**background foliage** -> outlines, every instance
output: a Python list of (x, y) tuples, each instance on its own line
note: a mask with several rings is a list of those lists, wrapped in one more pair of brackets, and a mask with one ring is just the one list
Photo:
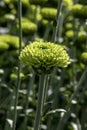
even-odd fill
[[(22, 47), (26, 46), (26, 45), (35, 40), (38, 41), (42, 40), (47, 41), (53, 41), (64, 46), (70, 56), (71, 64), (65, 69), (57, 68), (49, 75), (48, 80), (48, 88), (46, 91), (46, 97), (44, 105), (43, 112), (41, 127), (42, 130), (55, 130), (58, 128), (58, 124), (61, 118), (66, 111), (70, 108), (69, 117), (65, 123), (64, 130), (87, 130), (87, 106), (86, 102), (87, 98), (87, 89), (86, 74), (82, 80), (81, 78), (86, 71), (87, 59), (87, 0), (63, 0), (61, 10), (58, 21), (57, 22), (58, 4), (58, 0), (22, 0), (22, 19), (21, 17), (22, 25), (22, 32), (23, 36), (22, 41)], [(0, 3), (0, 130), (12, 130), (14, 110), (15, 93), (17, 80), (18, 66), (19, 61), (18, 56), (19, 43), (18, 32), (19, 28), (18, 21), (18, 0), (1, 0)], [(38, 89), (38, 85), (39, 77), (30, 66), (22, 66), (20, 75), (21, 79), (21, 86), (19, 91), (19, 95), (17, 109), (17, 123), (16, 130), (32, 130), (34, 125), (35, 115), (37, 103)], [(54, 37), (56, 26), (57, 25), (57, 31), (56, 40)], [(72, 101), (71, 98), (73, 94), (75, 94)], [(76, 91), (78, 86), (80, 86), (77, 92)]]

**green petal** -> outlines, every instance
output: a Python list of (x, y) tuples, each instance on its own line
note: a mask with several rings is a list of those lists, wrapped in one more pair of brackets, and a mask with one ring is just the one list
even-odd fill
[(48, 42), (38, 41), (36, 41), (26, 46), (21, 52), (20, 57), (19, 57), (22, 63), (24, 64), (28, 64), (32, 66), (32, 67), (37, 69), (40, 70), (41, 70), (41, 69), (46, 71), (52, 69), (50, 68), (59, 67), (67, 67), (70, 62), (69, 57), (67, 53), (63, 47), (57, 44)]

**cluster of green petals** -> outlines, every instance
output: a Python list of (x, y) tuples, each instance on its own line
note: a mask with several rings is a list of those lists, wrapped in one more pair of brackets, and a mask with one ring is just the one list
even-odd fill
[(75, 4), (72, 8), (72, 12), (75, 17), (78, 18), (83, 19), (87, 19), (87, 5)]
[(68, 30), (73, 29), (73, 24), (71, 23), (66, 23), (65, 26), (65, 30)]
[(63, 0), (63, 4), (67, 9), (71, 9), (71, 8), (73, 5), (73, 1), (71, 0)]
[(57, 14), (57, 9), (55, 8), (49, 7), (51, 8), (45, 7), (41, 10), (42, 17), (45, 19), (50, 20), (54, 20)]
[(85, 31), (80, 31), (78, 34), (78, 41), (81, 42), (86, 42), (87, 36), (87, 35)]
[[(18, 4), (18, 0), (4, 0), (5, 4), (17, 5)], [(22, 4), (22, 6), (26, 7), (26, 9), (29, 5), (29, 0), (21, 0)]]
[[(34, 34), (37, 30), (37, 25), (33, 22), (29, 20), (28, 19), (23, 17), (22, 20), (22, 29), (23, 35), (30, 35)], [(16, 24), (17, 31), (19, 29), (18, 20), (17, 21), (17, 26)]]
[(41, 41), (36, 41), (28, 45), (22, 50), (19, 58), (22, 63), (26, 65), (26, 64), (31, 66), (39, 73), (45, 72), (49, 72), (52, 68), (57, 67), (67, 67), (68, 65), (69, 63), (70, 65), (69, 57), (65, 49), (60, 45), (54, 43)]
[(74, 36), (74, 31), (73, 30), (69, 30), (65, 32), (65, 36), (70, 40), (72, 40)]
[[(17, 36), (6, 34), (2, 35), (0, 35), (0, 50), (4, 50), (2, 51), (9, 49), (9, 48), (18, 49), (19, 47), (19, 37)], [(24, 42), (22, 42), (22, 48), (24, 46)]]
[[(80, 31), (79, 33), (78, 31), (77, 37), (77, 41), (81, 43), (82, 42), (86, 42), (87, 35), (86, 32), (82, 31)], [(72, 30), (68, 30), (67, 32), (66, 30), (65, 36), (70, 40), (72, 40), (75, 34), (76, 33)]]
[(28, 22), (22, 22), (22, 26), (23, 34), (26, 34), (24, 35), (28, 34), (32, 34), (36, 32), (37, 30), (37, 25), (34, 23), (30, 21)]

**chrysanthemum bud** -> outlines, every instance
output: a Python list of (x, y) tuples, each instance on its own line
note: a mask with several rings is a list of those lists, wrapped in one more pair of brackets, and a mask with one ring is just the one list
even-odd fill
[[(33, 22), (29, 20), (26, 18), (22, 18), (22, 29), (23, 35), (30, 35), (34, 34), (37, 30), (37, 25)], [(18, 29), (19, 29), (18, 22), (17, 20), (17, 26), (16, 24), (17, 28)]]
[(87, 36), (86, 32), (82, 31), (78, 33), (78, 41), (81, 42), (86, 42)]
[[(11, 73), (10, 78), (12, 80), (16, 80), (17, 78), (17, 74), (13, 73)], [(21, 71), (20, 76), (21, 79), (24, 78), (24, 75)]]
[(37, 31), (37, 25), (34, 23), (30, 21), (29, 22), (25, 22), (23, 23), (22, 21), (22, 30), (24, 35), (31, 35)]
[[(0, 35), (0, 41), (7, 43), (10, 48), (14, 48), (15, 49), (19, 48), (19, 37), (11, 35)], [(22, 41), (22, 46), (24, 46), (24, 43)]]
[(73, 24), (71, 23), (66, 23), (65, 26), (65, 30), (69, 30), (73, 29)]
[(49, 20), (54, 20), (57, 14), (57, 9), (53, 8), (46, 8), (46, 7), (42, 9), (41, 12), (43, 18)]
[(74, 16), (74, 17), (82, 19), (87, 19), (87, 6), (86, 5), (76, 4), (75, 5), (74, 4), (72, 8), (72, 12)]
[(63, 4), (65, 7), (66, 8), (70, 10), (71, 10), (71, 8), (73, 4), (72, 0), (63, 0)]
[(67, 32), (66, 30), (65, 36), (70, 40), (72, 40), (74, 36), (74, 31), (72, 30), (68, 30)]
[[(83, 31), (79, 32), (78, 32), (77, 36), (77, 40), (79, 43), (86, 42), (87, 34)], [(75, 34), (76, 33), (72, 30), (68, 30), (67, 32), (66, 30), (65, 36), (70, 40), (72, 40)]]
[[(17, 10), (18, 5), (17, 7), (18, 1), (19, 0), (4, 0), (5, 4), (10, 8), (13, 9), (11, 8), (16, 8)], [(29, 7), (29, 0), (21, 0), (22, 4), (22, 9), (23, 9), (22, 13), (24, 14)]]

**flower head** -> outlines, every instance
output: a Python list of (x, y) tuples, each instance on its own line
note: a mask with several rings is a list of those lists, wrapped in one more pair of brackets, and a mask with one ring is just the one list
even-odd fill
[(81, 59), (83, 63), (87, 65), (87, 52), (83, 52), (81, 55)]
[(45, 19), (50, 20), (54, 20), (57, 14), (57, 9), (53, 8), (49, 8), (45, 7), (41, 10), (42, 17)]
[[(23, 35), (30, 35), (34, 34), (37, 30), (37, 25), (33, 22), (29, 20), (28, 19), (23, 17), (22, 20), (22, 29)], [(18, 20), (17, 18), (16, 28), (18, 31), (19, 27)]]
[(71, 8), (73, 4), (72, 0), (63, 0), (63, 4), (65, 7), (66, 8), (70, 10), (71, 10)]
[(53, 43), (40, 41), (38, 41), (40, 42), (36, 41), (32, 43), (31, 44), (26, 46), (21, 52), (20, 57), (19, 57), (22, 63), (31, 65), (36, 71), (37, 69), (37, 72), (42, 73), (43, 71), (48, 72), (53, 68), (56, 67), (68, 67), (66, 66), (70, 63), (68, 54), (66, 53), (65, 49), (61, 46)]
[(78, 41), (81, 42), (86, 42), (87, 36), (87, 35), (85, 31), (80, 31), (78, 34)]
[(74, 17), (82, 19), (87, 19), (87, 6), (86, 5), (76, 4), (72, 7), (72, 12), (74, 16)]
[(72, 30), (68, 30), (67, 32), (66, 30), (65, 36), (70, 40), (72, 40), (74, 36), (74, 31)]
[[(5, 43), (8, 44), (8, 47), (7, 47), (7, 45), (4, 45), (4, 47), (6, 47), (9, 48), (10, 47), (10, 48), (17, 49), (19, 48), (19, 38), (17, 36), (14, 36), (14, 35), (7, 35), (6, 33), (5, 35), (0, 35), (0, 41), (4, 42), (2, 44)], [(22, 42), (22, 48), (24, 46), (24, 42)], [(1, 43), (0, 44), (1, 44)]]

